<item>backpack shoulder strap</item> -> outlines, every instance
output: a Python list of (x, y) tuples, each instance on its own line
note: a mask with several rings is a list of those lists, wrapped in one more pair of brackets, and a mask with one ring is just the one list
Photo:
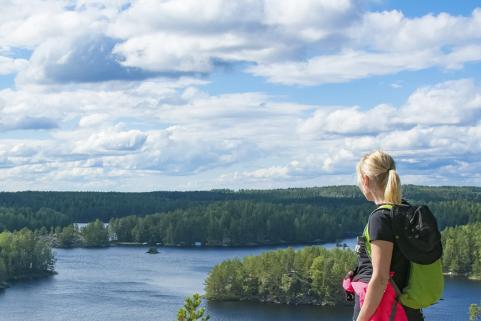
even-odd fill
[[(369, 234), (369, 219), (364, 229), (363, 235), (365, 240), (365, 245), (366, 251), (370, 259), (371, 255), (370, 237)], [(380, 210), (387, 209), (391, 211), (391, 213), (393, 209), (393, 205), (391, 204), (382, 204), (373, 211), (371, 213), (369, 216), (370, 217), (376, 212)]]

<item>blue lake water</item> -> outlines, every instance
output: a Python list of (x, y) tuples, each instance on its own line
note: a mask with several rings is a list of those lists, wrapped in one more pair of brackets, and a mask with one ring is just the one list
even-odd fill
[[(182, 306), (184, 298), (195, 292), (203, 293), (203, 283), (209, 270), (216, 264), (226, 259), (258, 254), (265, 251), (283, 247), (274, 247), (246, 248), (160, 248), (160, 253), (156, 255), (145, 254), (146, 248), (138, 247), (115, 247), (104, 249), (88, 249), (56, 250), (58, 275), (42, 280), (17, 283), (7, 290), (0, 293), (0, 320), (5, 321), (35, 320), (40, 321), (173, 321), (178, 309)], [(329, 308), (313, 306), (293, 306), (240, 302), (204, 303), (212, 321), (255, 321), (259, 320), (274, 321), (294, 320), (299, 321), (331, 321), (350, 320), (351, 307)], [(470, 303), (479, 303), (481, 299), (481, 282), (468, 281), (460, 278), (447, 278), (444, 300), (426, 311), (427, 320), (446, 321), (468, 321), (468, 308)], [(352, 245), (354, 240), (348, 240), (347, 244)], [(326, 248), (334, 245), (326, 244)]]

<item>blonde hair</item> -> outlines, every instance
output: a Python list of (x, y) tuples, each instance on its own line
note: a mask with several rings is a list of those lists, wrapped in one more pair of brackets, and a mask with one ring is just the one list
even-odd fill
[(368, 176), (370, 180), (374, 182), (375, 185), (379, 190), (384, 191), (384, 200), (389, 203), (394, 204), (401, 204), (401, 184), (399, 176), (397, 173), (394, 159), (388, 154), (380, 150), (378, 150), (362, 157), (357, 166), (358, 183), (362, 182), (362, 176)]

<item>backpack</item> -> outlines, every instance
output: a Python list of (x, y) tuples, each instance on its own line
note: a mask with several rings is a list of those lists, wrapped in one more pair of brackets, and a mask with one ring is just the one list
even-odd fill
[[(406, 287), (400, 290), (391, 277), (390, 281), (396, 290), (398, 299), (403, 305), (415, 309), (425, 308), (437, 302), (441, 297), (443, 293), (444, 283), (444, 277), (442, 269), (442, 251), (441, 236), (438, 228), (436, 219), (428, 207), (424, 205), (416, 206), (407, 204), (397, 205), (386, 204), (377, 208), (373, 213), (380, 209), (390, 209), (392, 220), (392, 227), (396, 244), (402, 254), (410, 263), (410, 271)], [(367, 224), (363, 234), (366, 239), (366, 248), (369, 258), (371, 254), (369, 233)]]

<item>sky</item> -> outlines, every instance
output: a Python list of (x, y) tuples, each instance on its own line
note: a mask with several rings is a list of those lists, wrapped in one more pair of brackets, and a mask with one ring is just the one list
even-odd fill
[(0, 191), (40, 190), (125, 191), (239, 189), (257, 189), (356, 184), (355, 164), (365, 154), (382, 148), (393, 156), (403, 183), (430, 185), (481, 185), (481, 5), (480, 1), (300, 0), (138, 0), (52, 0), (48, 1), (0, 0)]

